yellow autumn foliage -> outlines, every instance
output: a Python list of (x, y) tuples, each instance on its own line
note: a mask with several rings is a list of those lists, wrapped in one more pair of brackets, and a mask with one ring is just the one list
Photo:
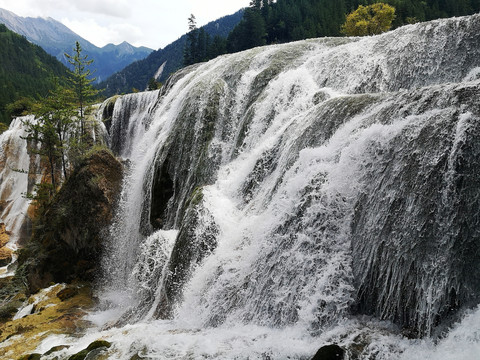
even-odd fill
[(354, 11), (348, 15), (346, 21), (342, 26), (341, 31), (348, 36), (362, 36), (379, 34), (389, 30), (395, 17), (395, 8), (387, 4), (381, 3), (376, 3), (371, 5), (365, 6), (360, 5), (357, 10)]

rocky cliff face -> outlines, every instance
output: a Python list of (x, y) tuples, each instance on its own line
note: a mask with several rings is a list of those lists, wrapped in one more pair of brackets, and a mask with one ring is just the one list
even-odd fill
[(31, 291), (35, 291), (47, 285), (52, 281), (59, 282), (70, 281), (74, 279), (90, 280), (95, 273), (98, 265), (98, 260), (102, 250), (102, 242), (105, 236), (105, 229), (111, 221), (113, 208), (121, 185), (122, 177), (122, 165), (106, 150), (100, 150), (87, 157), (73, 173), (50, 204), (43, 209), (39, 209), (32, 239), (21, 253), (19, 258), (20, 270), (26, 277)]

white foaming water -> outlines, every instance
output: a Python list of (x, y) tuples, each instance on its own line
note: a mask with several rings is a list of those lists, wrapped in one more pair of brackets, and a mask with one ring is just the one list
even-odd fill
[[(137, 145), (141, 139), (148, 125), (148, 118), (159, 92), (155, 91), (137, 94), (131, 94), (119, 97), (116, 101), (119, 102), (115, 106), (112, 116), (110, 131), (110, 145), (118, 154), (124, 158), (129, 158), (133, 148), (133, 144)], [(103, 105), (100, 109), (99, 114), (104, 112)]]
[[(27, 217), (27, 212), (29, 201), (25, 196), (28, 190), (28, 174), (30, 157), (27, 151), (26, 141), (22, 137), (26, 136), (22, 123), (23, 118), (16, 118), (12, 122), (8, 130), (0, 135), (0, 222), (5, 224), (6, 230), (10, 232), (10, 242), (6, 245), (14, 251), (17, 247), (17, 242), (19, 238), (21, 229), (25, 224)], [(12, 275), (5, 267), (0, 269), (0, 277)], [(33, 120), (29, 116), (28, 120)]]
[(18, 231), (23, 222), (26, 215), (26, 210), (28, 206), (28, 200), (23, 196), (27, 191), (28, 178), (27, 174), (29, 167), (30, 156), (27, 152), (26, 141), (21, 138), (26, 136), (22, 123), (22, 118), (17, 118), (11, 122), (10, 129), (0, 135), (0, 162), (1, 166), (0, 173), (0, 200), (5, 202), (6, 204), (0, 216), (2, 220), (6, 225), (7, 229), (12, 232), (13, 238), (10, 240), (15, 244)]
[[(350, 359), (475, 359), (479, 347), (478, 309), (468, 310), (442, 337), (411, 341), (401, 336), (401, 327), (429, 336), (445, 308), (460, 303), (472, 309), (479, 303), (469, 290), (468, 277), (464, 278), (466, 290), (441, 272), (444, 268), (461, 278), (447, 258), (428, 263), (441, 250), (430, 251), (427, 244), (445, 244), (453, 261), (462, 261), (464, 252), (451, 252), (451, 239), (441, 233), (450, 223), (453, 234), (459, 219), (444, 208), (462, 203), (461, 194), (450, 195), (463, 175), (472, 170), (466, 166), (479, 149), (474, 139), (478, 131), (480, 81), (473, 76), (480, 63), (478, 43), (480, 16), (412, 25), (381, 36), (362, 39), (318, 39), (257, 49), (222, 57), (182, 72), (157, 101), (157, 94), (137, 94), (116, 102), (112, 126), (123, 112), (137, 114), (125, 120), (132, 135), (117, 150), (131, 161), (104, 264), (105, 285), (99, 296), (112, 305), (89, 317), (99, 326), (118, 321), (117, 328), (93, 329), (81, 339), (50, 338), (36, 350), (43, 352), (53, 345), (75, 344), (62, 354), (73, 354), (101, 336), (113, 342), (109, 359), (128, 359), (136, 354), (151, 359), (267, 359), (309, 359), (321, 345), (334, 342), (346, 348)], [(150, 218), (154, 184), (160, 173), (172, 195), (165, 203), (161, 230), (156, 229)], [(406, 293), (419, 314), (413, 319), (396, 318), (398, 294)], [(411, 183), (424, 183), (443, 199), (438, 210)], [(397, 216), (407, 229), (381, 226), (381, 222)], [(414, 234), (401, 242), (396, 254), (396, 233)], [(425, 270), (418, 274), (407, 266), (410, 258)], [(431, 239), (425, 227), (442, 220)], [(381, 189), (386, 194), (378, 203), (368, 203)], [(128, 104), (140, 104), (149, 111), (132, 112)], [(370, 220), (361, 218), (367, 209), (375, 214)], [(373, 305), (368, 302), (370, 293), (378, 293)], [(418, 277), (410, 288), (408, 275)], [(428, 215), (437, 210), (439, 215), (432, 221)], [(391, 276), (382, 283), (383, 270)], [(403, 208), (411, 217), (401, 218)], [(363, 233), (374, 236), (373, 244)], [(406, 205), (400, 201), (407, 194)]]
[[(127, 120), (128, 129), (137, 129), (129, 133), (136, 134), (135, 139), (128, 143), (136, 146), (121, 148), (120, 152), (125, 155), (128, 162), (127, 169), (120, 201), (119, 210), (114, 220), (114, 224), (111, 229), (111, 238), (116, 240), (110, 243), (107, 249), (109, 256), (104, 265), (104, 272), (108, 274), (108, 281), (106, 294), (113, 294), (117, 304), (124, 309), (135, 305), (136, 299), (136, 279), (133, 270), (139, 250), (138, 243), (131, 240), (141, 238), (141, 220), (143, 208), (145, 188), (150, 187), (152, 175), (147, 172), (151, 167), (151, 159), (155, 156), (158, 143), (164, 141), (168, 130), (168, 122), (163, 118), (151, 124), (144, 122), (145, 108), (150, 109), (158, 95), (158, 91), (144, 93), (139, 93), (129, 97), (136, 99), (135, 103), (143, 104), (141, 111), (133, 113), (137, 116), (132, 117), (133, 121), (128, 117), (121, 118)], [(116, 123), (116, 114), (121, 117), (122, 107), (116, 105), (114, 114), (112, 126)], [(169, 107), (180, 105), (168, 104)], [(145, 131), (149, 125), (149, 132)], [(180, 101), (179, 97), (176, 102)]]

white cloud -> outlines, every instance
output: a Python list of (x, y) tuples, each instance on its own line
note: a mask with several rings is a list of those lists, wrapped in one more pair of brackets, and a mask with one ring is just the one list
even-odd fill
[(240, 9), (249, 5), (250, 0), (206, 0), (202, 1), (196, 0), (188, 0), (189, 5), (190, 9), (190, 13), (193, 13), (196, 17), (197, 21), (197, 25), (201, 26), (207, 23), (223, 16), (232, 14)]
[(0, 7), (11, 11), (20, 16), (35, 16), (50, 17), (62, 22), (83, 37), (98, 46), (103, 46), (108, 43), (118, 43), (126, 40), (136, 46), (144, 45), (154, 49), (166, 46), (188, 31), (187, 20), (190, 14), (194, 13), (197, 19), (197, 25), (201, 26), (220, 17), (231, 14), (243, 7), (248, 6), (250, 0), (176, 0), (170, 1), (158, 0), (15, 0), (0, 0)]
[(79, 1), (67, 1), (75, 6), (75, 8), (83, 12), (95, 14), (101, 14), (121, 18), (128, 18), (130, 13), (129, 7), (125, 0), (104, 0), (100, 1), (96, 0), (83, 0)]

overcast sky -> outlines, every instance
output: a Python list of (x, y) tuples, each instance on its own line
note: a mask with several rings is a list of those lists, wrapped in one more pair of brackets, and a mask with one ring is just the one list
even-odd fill
[(162, 48), (175, 40), (188, 31), (188, 17), (193, 13), (197, 20), (197, 25), (201, 26), (220, 17), (232, 14), (241, 8), (248, 6), (250, 0), (0, 0), (0, 7), (13, 12), (17, 15), (25, 17), (51, 17), (59, 21), (84, 38), (96, 45), (101, 47), (109, 43), (117, 44), (126, 41), (136, 46), (145, 46), (155, 49)]

